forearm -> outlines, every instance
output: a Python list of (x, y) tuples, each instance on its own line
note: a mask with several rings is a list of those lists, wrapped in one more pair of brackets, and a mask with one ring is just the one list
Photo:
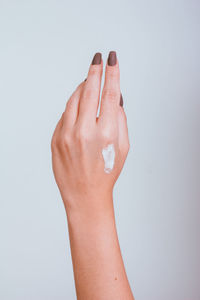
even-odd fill
[[(74, 208), (67, 210), (68, 224), (73, 265), (77, 296), (77, 300), (91, 299), (102, 300), (111, 299), (130, 299), (134, 299), (130, 288), (124, 267), (119, 245), (116, 228), (115, 221), (112, 197), (110, 194), (107, 199), (97, 199), (98, 195), (88, 200), (91, 204), (81, 209), (76, 209)], [(96, 203), (101, 203), (104, 204), (94, 208)]]

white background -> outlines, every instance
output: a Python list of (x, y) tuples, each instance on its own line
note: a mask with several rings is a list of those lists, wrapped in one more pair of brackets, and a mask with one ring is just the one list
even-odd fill
[(0, 177), (0, 300), (54, 300), (75, 299), (75, 293), (65, 211), (52, 174), (50, 144), (52, 133), (69, 97), (80, 82), (86, 78), (89, 65), (95, 52), (102, 52), (105, 64), (109, 50), (117, 51), (121, 73), (121, 88), (128, 120), (131, 149), (126, 163), (115, 189), (115, 199), (116, 217), (120, 243), (128, 276), (136, 300), (200, 300), (200, 294), (200, 159), (199, 122), (200, 102), (200, 43), (199, 39), (200, 25), (200, 4), (199, 0), (177, 1), (127, 1), (87, 1), (44, 1), (40, 0), (24, 1), (0, 0)]

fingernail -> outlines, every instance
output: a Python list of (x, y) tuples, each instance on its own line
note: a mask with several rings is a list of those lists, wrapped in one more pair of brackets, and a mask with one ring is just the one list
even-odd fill
[(117, 61), (116, 52), (115, 51), (111, 51), (109, 52), (108, 61), (108, 65), (110, 66), (114, 66), (115, 65)]
[(96, 65), (101, 64), (101, 52), (100, 54), (99, 52), (95, 54), (92, 61), (92, 65)]
[(123, 107), (123, 98), (121, 93), (120, 100), (120, 106)]
[(84, 81), (86, 81), (88, 79), (86, 78)]

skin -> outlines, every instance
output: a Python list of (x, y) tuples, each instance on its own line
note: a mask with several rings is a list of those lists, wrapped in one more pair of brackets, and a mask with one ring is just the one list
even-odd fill
[[(97, 111), (99, 103), (103, 65), (103, 60), (98, 64), (90, 64), (87, 80), (80, 83), (67, 102), (65, 110), (60, 119), (54, 132), (51, 143), (52, 155), (52, 162), (55, 179), (61, 194), (66, 211), (67, 216), (76, 291), (78, 300), (109, 300), (113, 299), (134, 300), (125, 270), (119, 244), (116, 228), (113, 204), (113, 191), (114, 185), (122, 169), (129, 150), (129, 141), (126, 116), (123, 107), (119, 105), (120, 99), (120, 78), (119, 63), (117, 58), (116, 64), (111, 66), (106, 63), (105, 77), (101, 100), (100, 113), (97, 119)], [(109, 174), (105, 172), (102, 151), (109, 144), (113, 144), (115, 149), (115, 161), (113, 170)]]

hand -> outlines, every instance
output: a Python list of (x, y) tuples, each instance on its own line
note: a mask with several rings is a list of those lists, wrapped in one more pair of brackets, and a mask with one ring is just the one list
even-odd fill
[[(123, 102), (120, 89), (120, 73), (118, 60), (116, 56), (116, 52), (111, 51), (106, 65), (105, 76), (105, 80), (102, 93), (99, 117), (97, 119), (97, 112), (99, 104), (103, 63), (100, 53), (96, 53), (89, 68), (87, 80), (82, 82), (76, 89), (67, 102), (66, 108), (54, 132), (51, 143), (52, 153), (52, 159), (54, 175), (66, 208), (71, 207), (78, 207), (106, 205), (103, 199), (109, 198), (104, 196), (108, 194), (112, 194), (112, 190), (124, 164), (129, 148), (129, 144), (127, 124), (125, 113), (122, 106)], [(91, 203), (91, 199), (98, 194), (102, 200)]]
[(87, 79), (79, 85), (68, 101), (64, 112), (56, 127), (51, 141), (53, 169), (56, 181), (60, 190), (67, 213), (68, 227), (77, 296), (77, 300), (90, 299), (103, 300), (112, 299), (134, 299), (126, 274), (121, 254), (116, 229), (112, 193), (114, 185), (121, 171), (129, 149), (129, 143), (126, 117), (121, 104), (123, 104), (121, 96), (119, 66), (115, 51), (110, 51), (106, 67), (104, 87), (102, 93), (99, 117), (97, 117), (99, 102), (103, 64), (100, 53), (96, 53), (90, 66)]

